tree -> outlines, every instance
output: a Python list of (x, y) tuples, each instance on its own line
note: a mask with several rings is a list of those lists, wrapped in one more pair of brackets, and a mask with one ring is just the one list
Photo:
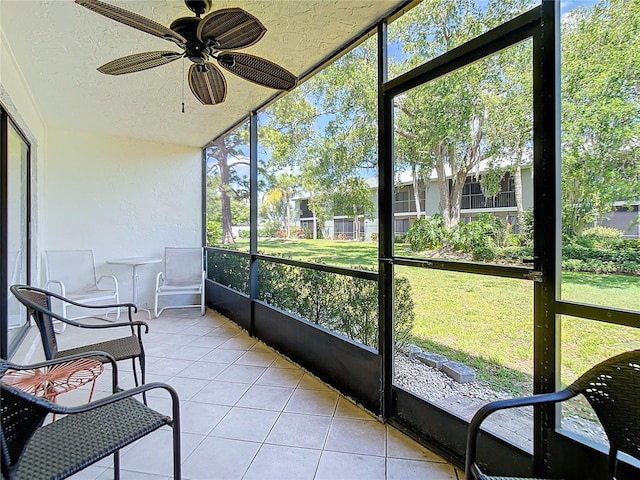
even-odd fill
[[(447, 227), (456, 225), (460, 217), (462, 193), (467, 176), (480, 169), (482, 162), (498, 155), (504, 161), (513, 162), (513, 150), (517, 145), (515, 138), (510, 146), (493, 125), (502, 124), (512, 128), (519, 122), (518, 115), (530, 119), (531, 112), (509, 110), (510, 92), (518, 83), (505, 68), (505, 58), (526, 59), (526, 49), (514, 47), (508, 50), (465, 67), (405, 93), (395, 99), (396, 158), (412, 171), (415, 190), (419, 177), (428, 178), (433, 168), (437, 176), (440, 194), (439, 209)], [(400, 67), (405, 70), (444, 53), (478, 35), (485, 29), (503, 22), (523, 10), (527, 2), (515, 0), (505, 2), (489, 1), (485, 12), (471, 0), (453, 2), (434, 0), (424, 2), (399, 20), (392, 41), (400, 42), (407, 57)], [(416, 210), (420, 211), (419, 196), (415, 194)], [(519, 72), (519, 80), (526, 74), (526, 70)]]
[[(216, 192), (212, 197), (217, 196), (220, 202), (220, 212), (222, 227), (222, 244), (235, 244), (232, 233), (233, 218), (232, 205), (235, 201), (245, 200), (245, 207), (248, 196), (248, 179), (239, 172), (241, 165), (246, 167), (250, 164), (243, 149), (248, 143), (248, 128), (240, 128), (234, 132), (219, 138), (205, 150), (207, 170), (207, 188)], [(210, 213), (209, 207), (206, 213)], [(207, 195), (208, 201), (211, 196)]]
[(363, 179), (356, 177), (352, 177), (347, 179), (336, 187), (333, 198), (333, 214), (353, 217), (353, 240), (360, 241), (360, 217), (370, 218), (374, 210), (374, 206), (371, 197), (371, 189)]
[(290, 238), (291, 210), (291, 202), (299, 187), (298, 180), (294, 175), (286, 173), (281, 173), (273, 176), (270, 179), (271, 188), (264, 194), (262, 208), (263, 214), (269, 216), (271, 220), (277, 220), (283, 225), (286, 233), (286, 238)]
[(640, 0), (611, 0), (601, 2), (589, 9), (581, 8), (571, 12), (564, 23), (562, 31), (562, 86), (563, 172), (562, 176), (563, 232), (568, 238), (577, 235), (609, 211), (614, 201), (636, 201), (640, 194)]

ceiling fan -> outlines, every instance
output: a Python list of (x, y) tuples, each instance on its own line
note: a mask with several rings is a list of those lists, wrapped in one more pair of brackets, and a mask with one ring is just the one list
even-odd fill
[(192, 61), (188, 74), (188, 82), (194, 96), (204, 105), (219, 104), (225, 100), (227, 88), (225, 79), (221, 72), (210, 60), (215, 59), (218, 65), (234, 74), (257, 84), (276, 89), (289, 90), (295, 87), (298, 78), (277, 64), (256, 56), (235, 52), (235, 50), (245, 48), (258, 42), (267, 30), (256, 17), (239, 8), (229, 8), (214, 11), (201, 18), (211, 7), (212, 0), (185, 0), (185, 4), (197, 16), (179, 18), (173, 21), (168, 28), (143, 16), (98, 0), (74, 0), (80, 5), (109, 18), (152, 35), (174, 42), (184, 52), (158, 51), (133, 54), (109, 62), (98, 68), (99, 73), (118, 75), (136, 72), (164, 65), (183, 57)]

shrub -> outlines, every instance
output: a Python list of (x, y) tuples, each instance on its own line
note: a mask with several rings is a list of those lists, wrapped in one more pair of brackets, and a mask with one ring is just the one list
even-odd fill
[(533, 246), (533, 235), (534, 231), (533, 226), (533, 209), (529, 209), (524, 211), (519, 215), (518, 222), (518, 231), (521, 238), (524, 246)]
[(371, 234), (371, 241), (376, 242), (378, 241), (378, 233), (375, 233), (375, 232)]
[(249, 294), (249, 257), (241, 255), (228, 254), (217, 252), (207, 251), (207, 277), (212, 280), (221, 284), (227, 286), (247, 295)]
[[(495, 245), (494, 236), (494, 227), (493, 222), (488, 222), (480, 218), (476, 221), (472, 221), (465, 225), (459, 224), (452, 233), (453, 242), (452, 246), (456, 250), (464, 252), (471, 252), (477, 248), (482, 247), (489, 247)], [(493, 217), (490, 213), (489, 215)]]
[(496, 247), (489, 245), (490, 246), (485, 246), (473, 248), (472, 255), (473, 260), (478, 261), (488, 261), (495, 260), (498, 255), (498, 250)]
[(207, 245), (217, 245), (221, 243), (222, 239), (222, 223), (218, 221), (209, 220), (207, 223)]
[(264, 224), (258, 231), (258, 236), (263, 237), (270, 238), (276, 238), (280, 229), (280, 223), (276, 221), (269, 221)]
[(622, 231), (609, 227), (598, 226), (592, 228), (586, 229), (581, 236), (575, 239), (575, 243), (590, 248), (595, 248), (608, 249), (615, 248), (622, 243)]
[(498, 250), (497, 254), (497, 258), (502, 259), (507, 261), (518, 262), (522, 262), (523, 259), (528, 259), (533, 258), (533, 247), (528, 247), (522, 246), (520, 247), (515, 246), (511, 247), (506, 247)]
[(250, 238), (250, 232), (251, 231), (247, 230), (242, 229), (244, 230), (239, 230), (239, 238)]
[(409, 230), (406, 235), (406, 239), (413, 251), (420, 251), (437, 248), (441, 246), (446, 235), (443, 217), (437, 214), (423, 219), (417, 219)]
[[(327, 272), (270, 262), (260, 262), (259, 275), (259, 291), (258, 298), (277, 308), (287, 311), (308, 321), (336, 332), (358, 342), (373, 348), (378, 348), (378, 283), (374, 281)], [(397, 276), (395, 287), (396, 343), (399, 347), (407, 342), (415, 320), (414, 306), (411, 294), (411, 285), (406, 277)], [(365, 267), (357, 267), (361, 270), (372, 270)]]

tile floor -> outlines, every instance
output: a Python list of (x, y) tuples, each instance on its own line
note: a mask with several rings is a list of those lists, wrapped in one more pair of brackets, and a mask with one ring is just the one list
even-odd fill
[[(462, 472), (390, 426), (385, 425), (322, 382), (251, 337), (232, 322), (211, 310), (202, 318), (196, 309), (167, 310), (159, 319), (149, 320), (150, 332), (143, 339), (147, 356), (147, 382), (159, 381), (168, 383), (178, 390), (181, 406), (183, 479), (188, 480), (240, 479), (245, 480), (332, 480), (385, 479), (456, 480), (464, 478)], [(159, 480), (172, 478), (171, 431), (166, 427), (123, 449), (121, 456), (122, 480)], [(18, 363), (32, 363), (42, 360), (42, 351), (36, 331), (32, 331), (14, 359)], [(112, 459), (108, 458), (89, 467), (71, 478), (79, 480), (112, 478)], [(159, 411), (170, 413), (170, 401), (167, 392), (158, 390), (150, 392), (149, 405)], [(58, 337), (61, 350), (84, 342), (78, 329), (69, 328)], [(86, 403), (88, 390), (81, 389), (60, 396), (58, 402), (68, 404)], [(134, 386), (130, 362), (119, 362), (120, 386)], [(95, 398), (110, 394), (110, 372), (106, 371), (97, 380)]]

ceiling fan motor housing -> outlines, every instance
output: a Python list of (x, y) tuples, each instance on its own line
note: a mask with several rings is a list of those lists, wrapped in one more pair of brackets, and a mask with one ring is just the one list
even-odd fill
[(197, 35), (197, 30), (200, 20), (199, 18), (191, 17), (185, 17), (176, 19), (172, 22), (169, 28), (184, 37), (187, 41), (185, 48), (185, 56), (193, 62), (197, 64), (203, 64), (208, 58), (209, 50), (200, 40)]
[(212, 0), (185, 0), (185, 3), (190, 10), (194, 12), (198, 16), (199, 16), (209, 11), (212, 5)]

